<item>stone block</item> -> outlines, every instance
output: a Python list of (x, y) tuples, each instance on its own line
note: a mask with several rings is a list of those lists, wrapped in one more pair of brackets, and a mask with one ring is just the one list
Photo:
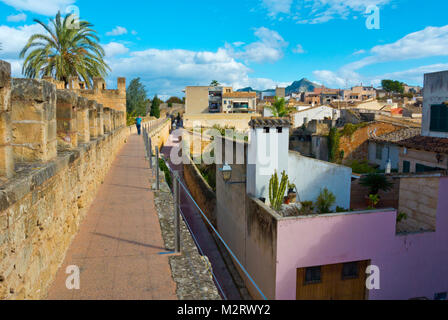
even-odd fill
[(76, 148), (78, 145), (77, 118), (77, 112), (78, 96), (73, 92), (69, 90), (57, 90), (57, 110), (56, 114), (57, 122), (57, 131), (58, 143), (61, 147), (70, 149), (71, 148)]
[(36, 161), (43, 162), (51, 160), (57, 156), (57, 149), (48, 146), (53, 144), (53, 141), (56, 137), (56, 86), (50, 82), (30, 79), (13, 79), (12, 84), (12, 92), (11, 96), (12, 102), (12, 140), (14, 159), (21, 162), (32, 162)]
[(88, 99), (83, 97), (78, 97), (77, 114), (78, 139), (79, 144), (80, 143), (86, 143), (90, 142), (90, 131), (89, 114), (89, 110)]
[(96, 139), (98, 136), (98, 128), (97, 115), (98, 111), (97, 108), (98, 104), (97, 102), (93, 100), (89, 100), (88, 104), (89, 106), (89, 117), (90, 135), (90, 139)]
[(97, 135), (99, 136), (103, 136), (104, 134), (104, 117), (103, 119), (104, 113), (104, 108), (102, 104), (98, 104), (97, 109)]

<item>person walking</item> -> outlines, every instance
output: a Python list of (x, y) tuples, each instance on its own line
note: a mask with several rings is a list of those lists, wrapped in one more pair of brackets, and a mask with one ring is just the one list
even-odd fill
[(142, 119), (139, 115), (136, 119), (136, 123), (138, 134), (139, 135), (141, 135), (141, 129)]

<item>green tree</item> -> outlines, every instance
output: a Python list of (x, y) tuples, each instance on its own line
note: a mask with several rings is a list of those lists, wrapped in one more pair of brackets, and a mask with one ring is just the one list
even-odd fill
[(181, 99), (177, 97), (173, 96), (169, 98), (166, 102), (167, 104), (171, 103), (172, 104), (182, 104), (184, 103), (182, 99)]
[(382, 80), (382, 86), (385, 91), (389, 93), (396, 93), (403, 94), (404, 92), (404, 84), (398, 81), (388, 80)]
[(147, 108), (147, 93), (144, 85), (140, 82), (140, 78), (134, 78), (130, 83), (127, 89), (126, 104), (126, 108), (128, 113), (134, 113), (141, 116), (146, 116)]
[(153, 100), (152, 103), (150, 115), (157, 118), (158, 120), (160, 117), (160, 108), (161, 100), (155, 95)]
[(210, 85), (210, 86), (215, 87), (219, 86), (221, 84), (216, 80), (212, 80), (211, 84)]
[(294, 109), (295, 108), (290, 108), (286, 106), (286, 102), (284, 98), (281, 98), (275, 97), (275, 101), (274, 101), (273, 105), (266, 108), (270, 109), (274, 117), (285, 117), (291, 113)]
[[(93, 25), (86, 21), (77, 21), (76, 15), (68, 14), (63, 19), (59, 11), (54, 20), (53, 18), (48, 25), (35, 18), (35, 22), (43, 27), (45, 33), (32, 35), (23, 49), (20, 54), (20, 58), (25, 58), (23, 65), (22, 71), (25, 76), (31, 78), (37, 78), (47, 76), (51, 76), (67, 85), (70, 77), (77, 77), (87, 83), (88, 87), (92, 87), (94, 77), (106, 77), (110, 69), (104, 60), (105, 54), (104, 50), (99, 43), (99, 38), (96, 31), (92, 29)], [(74, 22), (77, 26), (73, 27)]]

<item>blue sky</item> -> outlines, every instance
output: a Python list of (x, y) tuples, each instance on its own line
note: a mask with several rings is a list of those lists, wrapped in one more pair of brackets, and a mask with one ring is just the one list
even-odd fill
[[(421, 85), (424, 73), (448, 69), (448, 1), (436, 0), (419, 1), (414, 0), (233, 0), (212, 2), (203, 0), (155, 1), (130, 0), (121, 2), (76, 0), (0, 0), (0, 58), (12, 62), (14, 76), (20, 76), (21, 64), (17, 54), (30, 35), (41, 30), (32, 20), (36, 18), (46, 21), (60, 9), (64, 12), (68, 5), (79, 7), (80, 17), (93, 23), (107, 52), (107, 60), (113, 70), (107, 82), (113, 87), (117, 76), (125, 76), (129, 79), (141, 77), (151, 95), (182, 95), (181, 90), (187, 85), (207, 85), (213, 78), (224, 84), (239, 87), (251, 86), (257, 89), (265, 89), (287, 84), (304, 77), (330, 87), (341, 88), (361, 83), (378, 85), (381, 79), (390, 78)], [(378, 5), (380, 16), (380, 29), (367, 29), (365, 12), (368, 5)]]

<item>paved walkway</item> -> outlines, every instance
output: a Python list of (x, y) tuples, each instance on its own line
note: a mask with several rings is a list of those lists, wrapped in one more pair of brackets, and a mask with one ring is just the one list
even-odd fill
[[(140, 137), (134, 135), (129, 137), (128, 142), (118, 155), (86, 217), (68, 252), (64, 262), (49, 293), (49, 299), (56, 300), (113, 300), (117, 299), (158, 300), (168, 300), (177, 299), (175, 291), (176, 287), (172, 278), (167, 256), (159, 254), (165, 250), (157, 214), (154, 205), (154, 199), (149, 180), (150, 171), (148, 163), (144, 157), (144, 144)], [(65, 283), (67, 276), (65, 270), (70, 264), (80, 267), (80, 290), (67, 290)]]
[[(215, 278), (215, 283), (218, 282), (216, 287), (221, 287), (224, 292), (226, 298), (230, 300), (242, 300), (241, 296), (218, 247), (209, 229), (196, 206), (184, 189), (180, 185), (180, 197), (181, 209), (184, 214), (188, 224), (190, 227), (203, 252), (208, 258), (212, 265)], [(169, 140), (166, 142), (162, 152), (166, 158), (170, 159), (171, 150), (174, 148), (179, 149), (179, 140), (171, 136)], [(183, 165), (175, 165), (170, 162), (171, 169), (178, 172), (183, 183), (186, 184), (183, 178)]]

